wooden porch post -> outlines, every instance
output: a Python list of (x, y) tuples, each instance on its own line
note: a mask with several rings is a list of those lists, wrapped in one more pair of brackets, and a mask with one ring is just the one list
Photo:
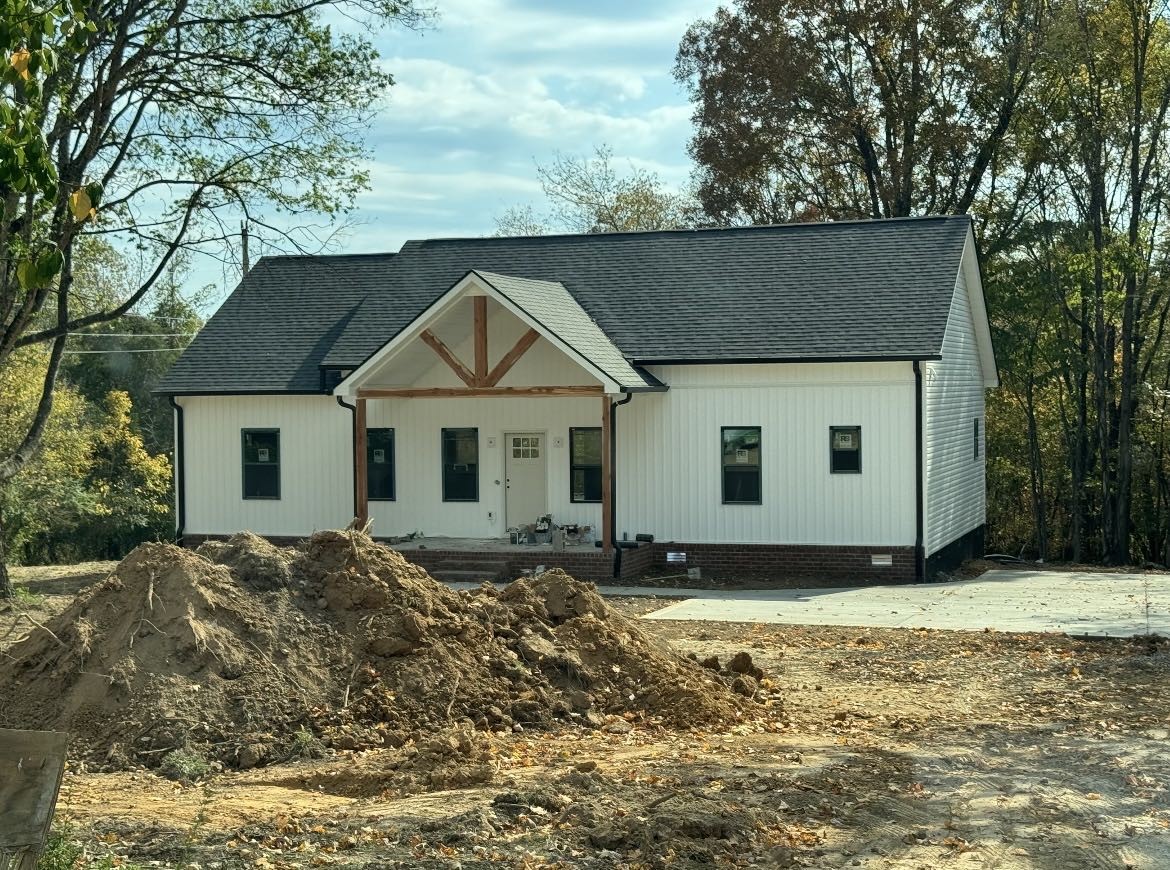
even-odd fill
[(602, 531), (603, 553), (607, 555), (612, 554), (614, 543), (614, 532), (612, 520), (612, 496), (611, 425), (611, 404), (609, 396), (605, 395), (602, 398), (601, 452), (602, 492)]
[(487, 298), (483, 296), (474, 296), (473, 302), (474, 352), (474, 371), (475, 385), (481, 387), (486, 385), (488, 373), (487, 324)]
[(357, 517), (359, 527), (364, 528), (369, 519), (368, 504), (367, 438), (367, 414), (366, 399), (358, 398), (356, 404), (354, 443), (355, 492)]

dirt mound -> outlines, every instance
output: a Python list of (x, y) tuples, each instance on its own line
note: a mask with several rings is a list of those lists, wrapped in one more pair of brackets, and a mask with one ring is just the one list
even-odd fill
[(501, 731), (546, 726), (559, 719), (625, 732), (635, 721), (681, 727), (711, 727), (740, 721), (754, 709), (750, 700), (732, 691), (730, 680), (650, 639), (637, 624), (609, 608), (593, 587), (557, 570), (503, 588), (453, 592), (396, 552), (359, 533), (331, 531), (316, 534), (298, 548), (280, 549), (247, 532), (192, 552), (161, 544), (146, 544), (129, 555), (108, 579), (84, 592), (64, 613), (11, 649), (0, 663), (0, 723), (14, 727), (67, 729), (84, 752), (115, 766), (133, 761), (156, 765), (174, 748), (194, 748), (232, 766), (251, 766), (290, 757), (317, 740), (338, 749), (416, 745), (453, 726)]
[(228, 746), (234, 755), (242, 736), (268, 731), (273, 722), (289, 723), (302, 717), (305, 698), (321, 697), (329, 666), (325, 651), (334, 632), (326, 625), (307, 619), (288, 595), (260, 595), (244, 584), (225, 566), (212, 564), (204, 556), (164, 544), (146, 544), (133, 551), (110, 577), (82, 592), (62, 614), (9, 650), (0, 667), (0, 715), (10, 727), (69, 729), (80, 746), (115, 762), (132, 758), (155, 763), (169, 749), (189, 744)]
[(290, 568), (295, 556), (293, 551), (276, 547), (265, 539), (246, 531), (233, 536), (226, 542), (209, 540), (199, 546), (195, 551), (214, 563), (229, 566), (240, 581), (256, 589), (267, 590), (287, 587), (290, 582)]

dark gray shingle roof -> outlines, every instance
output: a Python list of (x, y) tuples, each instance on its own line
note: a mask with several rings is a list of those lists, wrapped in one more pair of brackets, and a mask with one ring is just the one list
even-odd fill
[(248, 393), (321, 391), (320, 364), (349, 321), (359, 304), (380, 284), (379, 278), (392, 255), (371, 256), (263, 257), (215, 313), (155, 389), (159, 393), (243, 392)]
[(266, 258), (260, 262), (205, 328), (158, 389), (164, 392), (317, 388), (309, 374), (319, 364), (348, 368), (360, 365), (472, 269), (562, 284), (630, 362), (773, 359), (924, 358), (939, 355), (956, 277), (970, 225), (969, 217), (942, 217), (685, 231), (509, 238), (443, 239), (407, 242), (397, 255)]

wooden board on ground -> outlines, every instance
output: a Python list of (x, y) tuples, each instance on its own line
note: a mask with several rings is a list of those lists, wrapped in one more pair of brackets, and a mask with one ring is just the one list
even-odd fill
[(39, 853), (50, 828), (63, 772), (66, 753), (67, 737), (66, 733), (0, 729), (0, 870), (34, 870)]

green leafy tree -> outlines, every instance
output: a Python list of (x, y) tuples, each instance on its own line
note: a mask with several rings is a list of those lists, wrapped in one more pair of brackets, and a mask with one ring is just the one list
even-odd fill
[[(8, 531), (3, 543), (7, 549), (0, 557), (13, 553), (19, 561), (25, 561), (31, 551), (41, 550), (41, 555), (52, 556), (43, 549), (55, 530), (74, 530), (95, 509), (97, 501), (86, 485), (86, 477), (91, 466), (92, 432), (89, 406), (81, 395), (66, 386), (59, 386), (39, 450), (19, 474), (0, 485), (0, 520)], [(12, 451), (17, 445), (17, 439), (28, 429), (39, 402), (41, 384), (48, 364), (47, 353), (41, 348), (30, 348), (13, 355), (8, 364), (0, 370), (0, 451)]]
[[(0, 51), (7, 62), (0, 65), (0, 287), (0, 372), (16, 348), (15, 337), (33, 325), (66, 261), (66, 254), (74, 227), (67, 221), (57, 220), (56, 234), (45, 227), (43, 202), (58, 195), (59, 170), (44, 132), (48, 114), (45, 107), (54, 94), (45, 92), (45, 80), (59, 69), (59, 52), (77, 52), (86, 41), (90, 25), (82, 23), (80, 0), (39, 6), (25, 0), (4, 0), (0, 21)], [(26, 430), (0, 457), (0, 484), (12, 477), (20, 466), (29, 462), (43, 435), (52, 410), (53, 384), (65, 342), (63, 334), (53, 341), (40, 399)], [(0, 514), (0, 597), (12, 595), (4, 558), (4, 523)], [(66, 318), (64, 303), (58, 301), (59, 324)]]
[[(237, 262), (230, 249), (240, 217), (275, 244), (311, 246), (313, 218), (342, 219), (367, 181), (362, 133), (393, 78), (382, 68), (368, 34), (388, 24), (417, 25), (425, 16), (408, 0), (180, 0), (167, 4), (125, 0), (84, 6), (77, 0), (40, 7), (8, 0), (0, 46), (9, 60), (0, 79), (0, 252), (0, 371), (19, 348), (42, 344), (50, 350), (36, 413), (14, 447), (0, 455), (0, 485), (31, 461), (47, 426), (67, 335), (125, 316), (152, 292), (180, 250), (201, 249)], [(74, 293), (77, 237), (96, 232), (134, 247), (143, 259), (142, 275), (132, 288), (98, 310), (79, 305)], [(324, 20), (329, 13), (364, 19), (367, 35), (339, 35)], [(0, 562), (0, 595), (10, 594), (6, 573)]]
[[(185, 272), (181, 267), (172, 267), (139, 310), (91, 328), (82, 336), (71, 337), (62, 370), (62, 378), (95, 405), (102, 404), (110, 391), (125, 391), (132, 401), (131, 418), (133, 430), (141, 436), (148, 453), (170, 453), (173, 447), (173, 411), (166, 397), (154, 395), (152, 391), (202, 325), (202, 319), (198, 313), (199, 299), (184, 295), (179, 291)], [(124, 257), (107, 258), (109, 275), (125, 274), (128, 270)], [(90, 281), (79, 274), (75, 287), (86, 287)]]
[(691, 153), (696, 162), (700, 201), (708, 217), (717, 223), (774, 223), (792, 220), (898, 216), (969, 211), (993, 172), (1032, 74), (1046, 20), (1044, 0), (958, 4), (934, 0), (828, 0), (740, 0), (691, 25), (680, 45), (675, 74), (690, 90), (695, 107)]
[[(993, 311), (1001, 322), (1024, 306), (1035, 310), (1030, 323), (1016, 322), (1014, 332), (1026, 340), (1007, 344), (1004, 371), (1025, 373), (1023, 380), (1005, 379), (1007, 389), (1045, 397), (1054, 413), (1025, 409), (1024, 424), (1034, 429), (1037, 412), (1061, 433), (1070, 480), (1060, 495), (1063, 529), (1055, 529), (1072, 559), (1097, 558), (1119, 565), (1130, 562), (1135, 552), (1147, 558), (1164, 558), (1166, 536), (1148, 522), (1149, 515), (1166, 517), (1160, 494), (1167, 444), (1159, 416), (1159, 387), (1168, 377), (1164, 338), (1170, 314), (1170, 240), (1164, 220), (1170, 156), (1166, 114), (1170, 105), (1170, 28), (1162, 5), (1144, 0), (1078, 0), (1052, 4), (1052, 25), (1036, 68), (1036, 94), (1019, 132), (1020, 164), (1033, 166), (1020, 189), (1027, 207), (1005, 223), (1010, 240), (987, 262)], [(1146, 509), (1135, 520), (1134, 501)], [(1039, 452), (1029, 460), (1036, 468)]]
[(86, 477), (86, 486), (96, 500), (96, 509), (83, 531), (92, 539), (91, 554), (106, 558), (120, 558), (131, 548), (145, 539), (165, 537), (174, 526), (170, 502), (171, 486), (171, 465), (165, 454), (151, 455), (131, 425), (131, 399), (125, 392), (113, 391), (106, 396), (102, 409), (103, 416), (93, 436), (90, 468)]

